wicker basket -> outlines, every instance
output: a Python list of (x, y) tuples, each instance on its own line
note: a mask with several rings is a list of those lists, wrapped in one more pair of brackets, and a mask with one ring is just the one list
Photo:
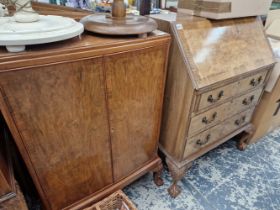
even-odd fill
[(125, 194), (120, 190), (116, 192), (110, 195), (110, 196), (99, 202), (90, 207), (83, 209), (86, 210), (137, 210), (137, 208), (135, 206)]
[(13, 3), (9, 0), (0, 0), (0, 3), (7, 6), (12, 4)]

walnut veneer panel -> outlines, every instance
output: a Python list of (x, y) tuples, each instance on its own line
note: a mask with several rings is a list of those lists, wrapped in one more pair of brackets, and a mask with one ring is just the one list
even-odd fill
[(92, 193), (113, 182), (111, 167), (109, 132), (106, 110), (105, 93), (103, 81), (102, 59), (92, 59), (87, 61), (54, 65), (50, 68), (46, 67), (27, 69), (20, 71), (6, 73), (1, 75), (0, 80), (1, 91), (12, 110), (12, 115), (22, 138), (27, 152), (38, 177), (44, 192), (52, 209), (60, 209), (70, 203), (72, 203)]
[(105, 60), (105, 66), (107, 82), (108, 100), (108, 106), (110, 114), (110, 119), (114, 175), (115, 180), (119, 180), (154, 157), (157, 149), (157, 142), (152, 140), (158, 138), (159, 132), (159, 127), (161, 116), (161, 110), (160, 108), (162, 103), (165, 77), (165, 59), (167, 46), (163, 47), (160, 46), (146, 50), (140, 50), (133, 52), (123, 53), (116, 56), (108, 56)]
[(183, 50), (190, 64), (190, 71), (193, 76), (196, 90), (236, 76), (244, 73), (248, 73), (256, 69), (269, 65), (274, 62), (273, 56), (271, 50), (267, 45), (267, 41), (263, 32), (262, 26), (258, 18), (245, 18), (217, 21), (213, 21), (203, 18), (199, 18), (187, 16), (183, 18), (178, 17), (175, 24), (174, 22), (172, 25), (174, 31), (175, 29), (177, 38), (180, 42)]
[(175, 159), (180, 159), (184, 149), (183, 145), (184, 145), (186, 133), (186, 130), (190, 116), (189, 111), (190, 113), (192, 102), (192, 98), (194, 97), (194, 93), (192, 87), (192, 83), (190, 82), (190, 78), (182, 55), (179, 50), (178, 43), (175, 39), (171, 47), (169, 61), (166, 84), (164, 101), (163, 116), (160, 139), (161, 144), (169, 154), (172, 154)]

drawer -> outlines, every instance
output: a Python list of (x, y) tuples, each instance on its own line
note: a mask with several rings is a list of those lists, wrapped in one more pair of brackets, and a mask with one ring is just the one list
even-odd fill
[(258, 103), (260, 98), (263, 91), (263, 87), (262, 87), (243, 95), (237, 98), (232, 100), (231, 102), (231, 106), (228, 110), (228, 116), (233, 116), (233, 115), (241, 112), (252, 106), (254, 106)]
[(193, 117), (192, 118), (190, 123), (188, 135), (189, 137), (194, 135), (197, 133), (207, 129), (210, 127), (212, 127), (216, 124), (227, 119), (229, 114), (230, 114), (230, 109), (232, 104), (231, 102), (227, 102), (223, 104), (198, 115)]
[(209, 145), (215, 142), (220, 140), (228, 135), (233, 132), (250, 122), (254, 109), (250, 109), (238, 114), (231, 118), (226, 120), (215, 126), (193, 137), (187, 139), (187, 142), (184, 153), (184, 159), (193, 154), (199, 151)]
[(198, 115), (193, 117), (190, 124), (188, 135), (189, 137), (195, 135), (195, 133), (197, 133), (207, 129), (207, 128), (211, 127), (220, 122), (225, 120), (230, 117), (243, 111), (254, 105), (258, 102), (263, 90), (263, 88), (261, 87), (249, 93), (243, 95), (237, 98), (232, 99), (232, 100), (207, 111)]
[(209, 91), (205, 93), (201, 94), (201, 96), (198, 103), (198, 108), (195, 110), (201, 110), (210, 106), (217, 104), (217, 103), (232, 97), (241, 93), (257, 87), (262, 85), (265, 80), (267, 72), (268, 71), (264, 71), (259, 73), (252, 76), (247, 77), (238, 81), (234, 82), (222, 87)]

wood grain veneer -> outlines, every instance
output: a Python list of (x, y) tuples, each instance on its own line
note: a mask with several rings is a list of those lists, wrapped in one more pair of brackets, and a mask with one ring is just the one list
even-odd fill
[(134, 37), (101, 37), (91, 34), (86, 34), (81, 37), (62, 42), (28, 47), (26, 52), (15, 54), (7, 53), (4, 49), (0, 48), (0, 108), (2, 112), (42, 199), (46, 209), (81, 209), (99, 200), (130, 183), (145, 173), (151, 170), (155, 172), (155, 184), (162, 184), (159, 174), (162, 168), (161, 162), (157, 155), (158, 142), (167, 59), (170, 39), (167, 34), (157, 31), (142, 39)]

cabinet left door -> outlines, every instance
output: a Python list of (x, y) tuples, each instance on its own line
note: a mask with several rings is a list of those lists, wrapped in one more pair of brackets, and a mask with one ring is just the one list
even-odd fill
[(113, 183), (110, 144), (103, 71), (102, 58), (93, 58), (93, 59), (33, 68), (0, 73), (1, 103), (1, 109), (4, 114), (21, 153), (27, 165), (47, 209), (62, 209)]

